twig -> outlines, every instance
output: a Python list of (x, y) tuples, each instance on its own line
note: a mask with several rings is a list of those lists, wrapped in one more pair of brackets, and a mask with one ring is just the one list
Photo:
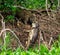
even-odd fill
[(40, 11), (39, 11), (35, 9), (30, 9), (23, 7), (19, 5), (15, 5), (11, 7), (14, 7), (18, 8), (29, 11), (34, 11), (39, 13), (40, 15)]
[[(48, 0), (46, 0), (46, 10), (48, 15), (51, 20), (53, 18), (51, 17), (49, 12), (48, 11)], [(50, 11), (51, 11), (54, 18), (56, 17), (54, 15), (51, 8)]]
[(46, 10), (49, 17), (50, 18), (51, 18), (49, 13), (48, 10), (48, 0), (46, 0)]
[(36, 11), (38, 10), (34, 9), (30, 9), (23, 7), (19, 5), (15, 5), (11, 7), (13, 7), (20, 8), (25, 10)]
[(50, 37), (50, 40), (48, 45), (50, 46), (53, 39), (54, 38)]
[(58, 4), (57, 7), (59, 7), (60, 5), (60, 0), (58, 0)]
[(25, 48), (22, 44), (19, 39), (16, 35), (12, 30), (7, 28), (8, 29), (1, 30), (0, 36), (1, 38), (2, 33), (6, 31), (10, 31), (15, 37), (19, 43), (19, 47), (20, 45), (24, 50)]
[(1, 13), (0, 14), (2, 20), (2, 22), (4, 18)]
[(43, 36), (39, 27), (39, 40), (38, 38), (39, 49), (40, 51), (40, 45), (43, 40), (44, 42), (43, 37)]
[(41, 29), (40, 31), (40, 41), (43, 41), (43, 36), (41, 32)]

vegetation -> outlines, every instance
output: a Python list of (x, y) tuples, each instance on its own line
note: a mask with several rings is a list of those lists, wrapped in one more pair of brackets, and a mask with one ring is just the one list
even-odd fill
[[(12, 0), (0, 0), (0, 11), (2, 11), (6, 14), (5, 19), (5, 20), (9, 21), (7, 20), (13, 20), (15, 17), (16, 11), (18, 10), (16, 6), (15, 8), (14, 5), (21, 6), (25, 8), (32, 9), (41, 9), (41, 8), (45, 9), (46, 8), (45, 3), (46, 5), (46, 1), (44, 0), (18, 0), (20, 1), (17, 0), (13, 1), (15, 0), (10, 1)], [(53, 7), (53, 9), (57, 8), (58, 2), (57, 0), (56, 1), (52, 1), (54, 2)], [(50, 4), (49, 0), (48, 0), (48, 4)]]
[[(2, 50), (0, 53), (0, 55), (59, 55), (60, 53), (60, 45), (57, 47), (54, 46), (50, 49), (52, 50), (48, 50), (46, 46), (42, 45), (40, 45), (40, 50), (38, 50), (37, 46), (35, 49), (31, 49), (31, 48), (27, 51), (25, 51), (19, 48), (16, 49), (16, 51), (8, 50)], [(42, 48), (43, 48), (43, 49), (42, 50)]]
[[(6, 48), (6, 45), (2, 47), (1, 51), (0, 51), (0, 55), (60, 55), (60, 36), (59, 36), (59, 40), (56, 41), (52, 46), (50, 50), (46, 46), (42, 44), (40, 45), (40, 51), (37, 44), (36, 47), (34, 49), (33, 48), (29, 48), (28, 51), (23, 50), (22, 48), (17, 48), (17, 49), (15, 49), (15, 51), (12, 50), (11, 49)], [(6, 43), (10, 42), (8, 37), (6, 38)], [(9, 36), (9, 35), (8, 35)], [(5, 48), (4, 48), (5, 47)]]
[[(45, 0), (0, 0), (0, 12), (3, 15), (5, 22), (8, 22), (8, 21), (14, 21), (14, 20), (16, 18), (15, 16), (16, 16), (16, 14), (18, 10), (21, 10), (21, 8), (18, 8), (13, 6), (19, 6), (20, 7), (20, 6), (26, 9), (30, 9), (30, 10), (36, 10), (36, 9), (46, 9), (46, 6), (45, 5), (46, 5), (46, 1)], [(14, 50), (10, 49), (7, 47), (8, 44), (12, 44), (10, 43), (11, 42), (11, 39), (10, 39), (11, 37), (10, 34), (8, 34), (6, 35), (5, 43), (6, 42), (5, 45), (2, 46), (0, 46), (0, 55), (60, 55), (60, 36), (59, 36), (59, 40), (57, 40), (53, 44), (50, 50), (47, 48), (47, 46), (44, 45), (44, 44), (40, 44), (39, 48), (38, 45), (34, 49), (33, 48), (29, 48), (27, 51), (23, 50), (22, 48), (17, 47), (17, 49)], [(57, 4), (58, 4), (58, 1), (56, 0), (54, 1), (54, 4), (53, 4), (51, 9), (57, 9)], [(48, 0), (48, 5), (51, 4), (50, 1)], [(1, 41), (3, 41), (0, 39), (0, 45), (1, 45)], [(20, 25), (17, 22), (18, 26)], [(28, 15), (27, 16), (28, 16)], [(2, 25), (3, 26), (3, 25)], [(57, 26), (58, 26), (58, 25)], [(44, 26), (43, 27), (44, 27)], [(18, 34), (19, 34), (19, 33)], [(14, 37), (14, 36), (13, 36)], [(15, 39), (14, 39), (15, 40)], [(39, 49), (40, 48), (40, 49)]]

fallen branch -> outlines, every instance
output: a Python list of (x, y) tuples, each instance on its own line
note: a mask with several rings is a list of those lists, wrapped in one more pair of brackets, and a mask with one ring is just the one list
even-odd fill
[(12, 30), (7, 28), (8, 29), (1, 30), (0, 36), (1, 38), (2, 33), (6, 31), (10, 31), (15, 37), (19, 43), (19, 47), (20, 45), (24, 50), (25, 48), (22, 44), (17, 36)]

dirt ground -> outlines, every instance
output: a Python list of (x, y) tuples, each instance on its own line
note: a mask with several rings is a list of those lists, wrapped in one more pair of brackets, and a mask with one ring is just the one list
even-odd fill
[(33, 11), (21, 10), (21, 11), (16, 13), (16, 18), (14, 22), (7, 22), (6, 24), (6, 28), (11, 28), (16, 34), (24, 46), (26, 46), (26, 42), (29, 36), (29, 33), (28, 33), (23, 30), (30, 30), (31, 28), (31, 23), (37, 21), (38, 21), (40, 30), (42, 31), (42, 34), (45, 42), (47, 42), (47, 45), (49, 41), (52, 36), (53, 40), (59, 39), (58, 38), (59, 33), (60, 35), (60, 12), (59, 11), (55, 12), (53, 12), (49, 11), (50, 17), (48, 15), (46, 11), (47, 10), (41, 10)]

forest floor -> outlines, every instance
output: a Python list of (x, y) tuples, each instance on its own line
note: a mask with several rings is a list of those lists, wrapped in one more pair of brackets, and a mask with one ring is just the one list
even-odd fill
[[(6, 28), (9, 28), (13, 30), (16, 34), (24, 46), (26, 47), (26, 42), (29, 36), (29, 33), (28, 33), (23, 30), (30, 30), (31, 28), (31, 22), (35, 21), (36, 19), (38, 21), (40, 30), (42, 31), (42, 35), (43, 35), (44, 42), (46, 42), (47, 46), (51, 37), (53, 38), (53, 42), (55, 40), (57, 40), (58, 36), (60, 33), (60, 12), (59, 11), (55, 12), (53, 12), (49, 11), (50, 17), (48, 15), (46, 10), (42, 10), (32, 11), (25, 10), (21, 10), (21, 11), (16, 13), (16, 18), (14, 22), (6, 22)], [(0, 26), (0, 28), (1, 28), (1, 27)]]

